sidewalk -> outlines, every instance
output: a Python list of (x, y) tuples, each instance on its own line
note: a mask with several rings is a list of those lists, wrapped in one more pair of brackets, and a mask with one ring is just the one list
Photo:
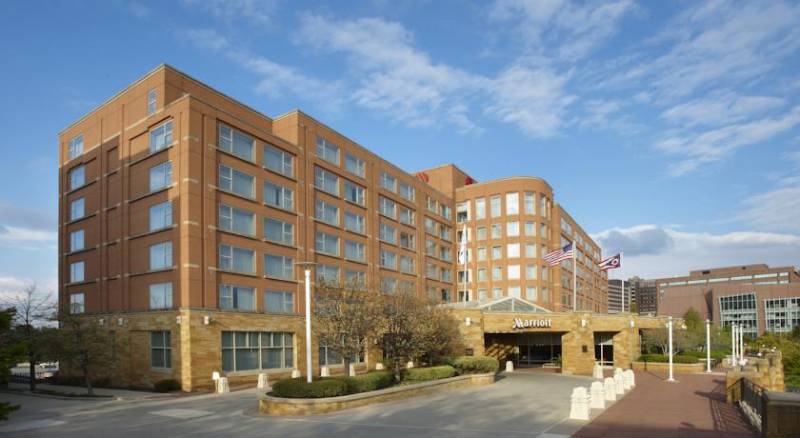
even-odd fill
[[(172, 394), (111, 388), (93, 388), (96, 395), (107, 396), (111, 396), (111, 398), (99, 397), (95, 399), (98, 401), (117, 399), (128, 400), (162, 399), (169, 398), (174, 398), (177, 396)], [(37, 389), (55, 391), (63, 393), (86, 394), (86, 387), (81, 387), (40, 383), (36, 385)], [(48, 397), (51, 394), (32, 394), (27, 391), (29, 387), (27, 383), (9, 383), (8, 388), (17, 391), (26, 391), (21, 395), (27, 395)], [(54, 397), (60, 397), (57, 395), (51, 395)], [(81, 399), (79, 396), (74, 399)], [(62, 397), (65, 398), (73, 398), (71, 397)]]
[(688, 374), (675, 376), (677, 383), (667, 383), (665, 377), (648, 372), (636, 372), (636, 387), (629, 393), (572, 436), (583, 438), (616, 437), (636, 437), (659, 438), (663, 437), (744, 438), (757, 437), (755, 431), (749, 426), (736, 405), (725, 403), (725, 376), (720, 374)]

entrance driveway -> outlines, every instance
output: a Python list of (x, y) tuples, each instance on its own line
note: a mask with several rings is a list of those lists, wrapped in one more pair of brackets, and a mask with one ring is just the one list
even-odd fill
[[(77, 404), (65, 407), (62, 400), (53, 400), (53, 406), (36, 405), (40, 415), (30, 412), (8, 423), (0, 423), (0, 435), (25, 437), (160, 436), (183, 437), (225, 436), (338, 437), (402, 437), (569, 436), (586, 423), (568, 421), (570, 392), (575, 385), (589, 386), (591, 379), (538, 372), (523, 372), (504, 375), (495, 385), (448, 390), (433, 396), (425, 396), (359, 408), (326, 415), (306, 417), (270, 417), (257, 415), (255, 393), (250, 390), (223, 396), (184, 397), (177, 400), (93, 403), (83, 409)], [(29, 401), (19, 396), (14, 402), (25, 404)], [(7, 400), (6, 394), (1, 394), (0, 400)]]

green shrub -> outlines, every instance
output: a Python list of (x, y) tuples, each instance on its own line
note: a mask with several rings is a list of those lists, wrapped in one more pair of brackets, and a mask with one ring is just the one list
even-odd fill
[(163, 392), (161, 393), (167, 392), (176, 391), (181, 389), (181, 384), (177, 380), (173, 379), (165, 379), (155, 382), (154, 387), (155, 392)]
[[(668, 355), (654, 354), (641, 355), (638, 361), (643, 362), (668, 363), (669, 361)], [(689, 356), (681, 355), (673, 355), (673, 363), (678, 363), (689, 364), (698, 363), (698, 358)]]
[(349, 377), (343, 378), (347, 386), (347, 393), (352, 394), (382, 389), (394, 385), (394, 376), (392, 372), (388, 371), (375, 371), (364, 374), (358, 375), (354, 377)]
[(348, 394), (348, 386), (344, 379), (340, 378), (322, 378), (314, 380), (309, 385), (304, 378), (294, 378), (281, 380), (275, 383), (272, 388), (272, 393), (274, 396), (288, 398), (319, 398), (340, 396)]
[[(707, 353), (704, 351), (685, 351), (679, 354), (682, 356), (694, 357), (698, 359), (705, 360), (707, 357)], [(711, 350), (711, 358), (715, 360), (719, 361), (725, 358), (729, 354), (725, 351), (721, 350)]]
[(496, 373), (499, 368), (499, 363), (496, 358), (487, 356), (461, 356), (453, 360), (453, 366), (459, 374), (488, 373)]
[(446, 378), (454, 376), (456, 372), (455, 368), (449, 365), (442, 365), (440, 366), (421, 368), (413, 368), (405, 370), (404, 377), (404, 381), (415, 382), (419, 382)]

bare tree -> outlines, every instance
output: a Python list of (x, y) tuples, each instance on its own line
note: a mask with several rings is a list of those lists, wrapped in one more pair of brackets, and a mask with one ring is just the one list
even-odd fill
[(56, 306), (49, 294), (38, 292), (36, 283), (33, 283), (25, 287), (21, 295), (15, 296), (6, 300), (5, 306), (15, 309), (14, 323), (14, 334), (17, 339), (24, 347), (29, 366), (29, 391), (36, 391), (36, 365), (43, 361), (48, 353), (47, 342), (49, 330), (44, 326), (53, 319)]
[(381, 304), (381, 313), (383, 329), (379, 341), (379, 345), (385, 355), (391, 361), (396, 380), (400, 381), (402, 377), (401, 370), (404, 361), (418, 357), (421, 353), (421, 346), (419, 342), (419, 328), (423, 323), (423, 302), (410, 291), (400, 291), (400, 292), (384, 296)]
[(69, 308), (59, 310), (58, 318), (60, 330), (58, 340), (55, 344), (58, 356), (63, 365), (77, 369), (84, 380), (88, 395), (93, 396), (92, 378), (98, 374), (98, 370), (107, 368), (113, 364), (112, 352), (112, 339), (109, 331), (101, 327), (97, 319), (84, 315), (72, 314)]

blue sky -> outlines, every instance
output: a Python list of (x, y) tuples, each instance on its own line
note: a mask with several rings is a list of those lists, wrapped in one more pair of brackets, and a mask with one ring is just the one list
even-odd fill
[(374, 1), (358, 4), (290, 1), (198, 0), (152, 2), (134, 1), (9, 1), (0, 3), (0, 55), (5, 62), (0, 74), (0, 93), (3, 105), (0, 178), (0, 293), (9, 293), (34, 280), (44, 289), (56, 289), (57, 132), (163, 61), (272, 116), (298, 107), (410, 172), (452, 161), (480, 181), (512, 175), (538, 175), (550, 181), (558, 200), (609, 251), (625, 250), (624, 268), (611, 275), (677, 276), (692, 268), (761, 262), (777, 265), (800, 265), (800, 6), (795, 2), (635, 2), (504, 1), (467, 4), (455, 1)]

